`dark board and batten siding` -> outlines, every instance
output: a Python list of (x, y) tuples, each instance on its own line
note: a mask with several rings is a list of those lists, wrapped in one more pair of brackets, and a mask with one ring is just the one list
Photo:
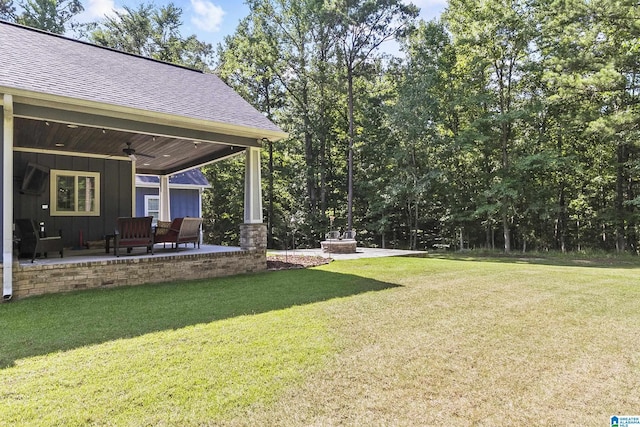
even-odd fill
[[(62, 229), (64, 243), (66, 247), (79, 247), (81, 232), (83, 242), (103, 239), (105, 234), (109, 234), (113, 232), (117, 216), (131, 216), (132, 208), (132, 164), (126, 161), (81, 157), (61, 156), (39, 153), (14, 152), (14, 218), (31, 218), (44, 222), (49, 235), (55, 234)], [(43, 205), (51, 206), (49, 181), (41, 195), (20, 194), (19, 190), (26, 166), (29, 161), (50, 169), (92, 172), (100, 172), (100, 216), (50, 216), (50, 209), (42, 209)]]

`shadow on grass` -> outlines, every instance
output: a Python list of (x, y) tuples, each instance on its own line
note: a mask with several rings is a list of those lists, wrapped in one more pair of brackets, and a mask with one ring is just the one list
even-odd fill
[(526, 264), (569, 267), (582, 267), (628, 269), (635, 269), (640, 268), (640, 258), (635, 256), (628, 255), (614, 256), (592, 256), (577, 254), (517, 254), (519, 253), (506, 254), (498, 252), (471, 252), (443, 252), (429, 253), (427, 258), (452, 260), (453, 261), (492, 262), (518, 264)]
[(167, 330), (239, 316), (255, 314), (374, 291), (382, 290), (398, 286), (363, 277), (316, 270), (291, 270), (196, 281), (167, 283), (49, 295), (30, 298), (0, 305), (0, 369), (12, 366), (16, 360), (113, 340), (138, 336), (152, 332)]

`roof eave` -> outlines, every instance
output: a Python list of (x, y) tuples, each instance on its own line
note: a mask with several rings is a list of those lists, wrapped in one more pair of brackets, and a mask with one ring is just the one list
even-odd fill
[(180, 116), (133, 108), (114, 104), (109, 104), (93, 101), (31, 91), (10, 87), (0, 86), (0, 93), (13, 95), (15, 103), (61, 109), (75, 112), (88, 113), (121, 119), (134, 120), (146, 123), (156, 123), (160, 122), (167, 125), (211, 132), (216, 132), (260, 140), (265, 138), (274, 142), (288, 137), (288, 133), (278, 130), (246, 126)]

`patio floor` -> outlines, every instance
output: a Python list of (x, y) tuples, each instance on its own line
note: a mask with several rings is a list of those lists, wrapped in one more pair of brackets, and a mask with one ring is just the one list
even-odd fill
[(355, 253), (331, 253), (323, 252), (321, 248), (308, 249), (282, 250), (268, 250), (266, 254), (297, 256), (295, 255), (306, 256), (319, 256), (336, 260), (344, 260), (364, 258), (389, 257), (392, 256), (425, 256), (428, 252), (424, 251), (372, 248), (357, 247)]
[(113, 253), (113, 248), (109, 253), (105, 253), (105, 248), (87, 249), (65, 249), (64, 254), (64, 258), (60, 258), (58, 253), (49, 254), (48, 258), (41, 257), (36, 259), (32, 265), (29, 258), (19, 258), (19, 264), (24, 266), (35, 265), (46, 265), (80, 263), (120, 259), (135, 258), (139, 259), (157, 257), (169, 257), (177, 255), (191, 255), (232, 252), (241, 251), (241, 248), (236, 247), (213, 245), (201, 245), (200, 248), (194, 248), (193, 245), (181, 246), (177, 252), (168, 245), (165, 247), (161, 244), (154, 245), (154, 255), (148, 254), (144, 248), (134, 248), (130, 253), (126, 253), (126, 250), (121, 250), (120, 257), (116, 257)]

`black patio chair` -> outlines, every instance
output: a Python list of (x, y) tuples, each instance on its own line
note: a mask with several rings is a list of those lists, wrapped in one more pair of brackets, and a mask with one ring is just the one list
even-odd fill
[(31, 219), (17, 219), (15, 223), (20, 235), (19, 250), (21, 254), (27, 254), (31, 255), (31, 262), (33, 263), (38, 253), (46, 257), (48, 252), (59, 252), (62, 259), (63, 255), (63, 244), (61, 232), (59, 236), (45, 237), (41, 237), (40, 231), (37, 222)]

